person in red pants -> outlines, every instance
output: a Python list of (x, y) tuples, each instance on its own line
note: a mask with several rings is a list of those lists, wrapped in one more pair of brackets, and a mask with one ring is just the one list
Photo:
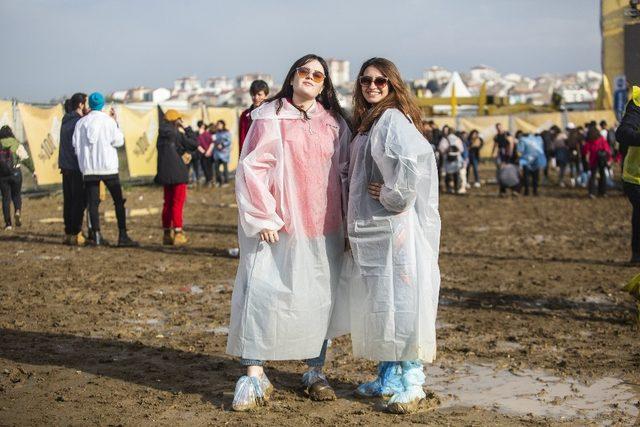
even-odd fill
[(158, 157), (157, 162), (157, 174), (154, 180), (156, 183), (164, 186), (164, 201), (162, 215), (162, 225), (164, 230), (163, 245), (185, 246), (187, 239), (183, 230), (183, 210), (187, 194), (187, 184), (189, 180), (189, 173), (188, 164), (190, 160), (190, 153), (196, 150), (199, 144), (196, 133), (189, 127), (183, 127), (182, 116), (178, 111), (170, 109), (164, 114), (164, 118), (159, 125), (157, 144)]

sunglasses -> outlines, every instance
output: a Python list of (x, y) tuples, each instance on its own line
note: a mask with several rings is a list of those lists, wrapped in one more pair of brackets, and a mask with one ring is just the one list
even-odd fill
[(299, 67), (295, 69), (299, 78), (304, 79), (311, 75), (312, 80), (316, 83), (321, 83), (325, 80), (325, 76), (322, 72), (318, 71), (313, 71), (313, 72), (307, 67)]
[(361, 86), (365, 87), (369, 87), (371, 85), (372, 81), (378, 89), (380, 89), (384, 87), (388, 84), (389, 79), (385, 77), (379, 76), (374, 78), (370, 76), (360, 76), (359, 78), (359, 82)]

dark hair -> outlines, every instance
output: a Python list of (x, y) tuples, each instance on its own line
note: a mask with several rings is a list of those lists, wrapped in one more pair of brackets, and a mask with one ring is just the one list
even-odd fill
[(0, 128), (0, 139), (7, 138), (15, 138), (14, 134), (12, 130), (8, 125), (5, 125)]
[(521, 130), (517, 130), (515, 134), (515, 138), (518, 139), (519, 139), (524, 135), (526, 134)]
[(87, 102), (87, 95), (84, 93), (75, 93), (72, 97), (66, 100), (64, 104), (64, 109), (66, 113), (70, 113), (78, 108), (82, 104)]
[(595, 141), (601, 137), (601, 135), (596, 126), (590, 125), (587, 131), (586, 138), (587, 141)]
[(283, 81), (282, 89), (266, 102), (276, 101), (276, 114), (280, 113), (283, 103), (283, 98), (292, 98), (293, 94), (292, 82), (297, 68), (302, 66), (316, 59), (322, 66), (325, 74), (324, 87), (323, 91), (315, 99), (337, 119), (341, 117), (350, 125), (350, 120), (339, 104), (335, 90), (329, 74), (329, 69), (325, 60), (320, 56), (313, 54), (307, 54), (294, 62)]
[(476, 129), (472, 129), (469, 134), (468, 137), (469, 141), (470, 140), (473, 138), (474, 134), (480, 137), (479, 135), (479, 131)]
[(203, 126), (205, 125), (203, 124), (205, 124), (203, 120), (199, 120), (197, 123), (197, 127), (199, 128)]
[(607, 122), (605, 120), (601, 120), (599, 124), (600, 124), (600, 127), (605, 128), (607, 127)]
[[(361, 67), (355, 82), (353, 101), (353, 106), (354, 126), (357, 132), (365, 132), (369, 130), (373, 124), (387, 109), (394, 108), (399, 110), (405, 115), (410, 118), (416, 128), (420, 131), (419, 126), (421, 119), (421, 112), (412, 94), (406, 87), (398, 69), (394, 63), (386, 58), (374, 57), (364, 62)], [(387, 96), (375, 105), (369, 104), (364, 97), (362, 88), (358, 79), (364, 75), (365, 70), (371, 66), (375, 67), (388, 79), (387, 83), (389, 91)]]
[(216, 122), (216, 126), (218, 124), (222, 124), (224, 130), (226, 130), (226, 124), (224, 120), (221, 119)]
[(249, 91), (251, 96), (252, 96), (256, 94), (261, 91), (263, 91), (267, 96), (269, 93), (269, 88), (267, 83), (263, 80), (256, 80), (251, 83)]

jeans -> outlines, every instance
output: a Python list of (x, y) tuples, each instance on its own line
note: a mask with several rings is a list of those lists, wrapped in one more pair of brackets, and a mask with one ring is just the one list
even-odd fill
[[(447, 173), (445, 177), (445, 181), (446, 189), (449, 193), (449, 191), (456, 192), (459, 190), (460, 186), (460, 172), (455, 172), (457, 173)], [(452, 183), (453, 180), (453, 188), (451, 187)]]
[[(326, 353), (328, 341), (324, 340), (319, 356), (314, 358), (305, 360), (306, 364), (311, 368), (319, 368), (324, 366), (326, 358)], [(241, 358), (239, 363), (243, 366), (264, 366), (265, 362), (264, 360), (247, 359)]]
[(640, 256), (640, 185), (632, 184), (627, 182), (623, 182), (624, 191), (628, 198), (632, 206), (632, 234), (631, 238), (632, 254), (635, 256)]
[[(228, 175), (228, 162), (223, 161), (221, 160), (215, 159), (214, 162), (214, 167), (216, 178), (216, 182), (219, 184), (228, 183), (229, 180)], [(223, 170), (222, 175), (220, 172), (220, 166), (222, 166)]]
[(6, 227), (12, 225), (10, 205), (13, 201), (15, 211), (21, 211), (21, 196), (22, 178), (21, 171), (18, 167), (12, 175), (0, 178), (0, 191), (2, 195), (2, 209)]
[(476, 156), (470, 153), (469, 162), (469, 164), (467, 168), (467, 180), (469, 181), (470, 174), (468, 170), (473, 169), (474, 183), (478, 183), (480, 182), (478, 169), (479, 167), (479, 158)]
[(186, 182), (181, 184), (167, 185), (164, 186), (164, 199), (162, 215), (162, 225), (164, 229), (175, 228), (181, 229), (183, 226), (183, 210), (187, 195), (187, 186)]
[(122, 189), (120, 183), (118, 174), (113, 175), (93, 175), (84, 177), (89, 211), (89, 215), (92, 229), (98, 233), (100, 230), (99, 205), (100, 204), (99, 191), (99, 184), (102, 180), (109, 191), (114, 203), (118, 226), (119, 230), (126, 230), (126, 213), (124, 205), (126, 200), (123, 197)]
[(62, 175), (63, 197), (63, 216), (64, 220), (65, 234), (70, 235), (77, 235), (82, 230), (83, 217), (86, 206), (86, 197), (84, 183), (82, 173), (78, 170), (61, 170)]
[(205, 181), (208, 185), (212, 180), (213, 175), (212, 162), (213, 162), (211, 157), (207, 157), (203, 155), (201, 155), (200, 160), (201, 167), (203, 171), (205, 177)]

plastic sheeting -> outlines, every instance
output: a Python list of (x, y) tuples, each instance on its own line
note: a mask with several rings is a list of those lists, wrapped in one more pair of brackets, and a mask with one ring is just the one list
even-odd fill
[[(355, 277), (351, 286), (351, 332), (354, 356), (383, 361), (392, 361), (418, 359), (430, 362), (434, 359), (436, 351), (435, 325), (440, 279), (438, 261), (440, 230), (440, 217), (438, 211), (438, 179), (434, 153), (430, 145), (404, 114), (394, 108), (385, 112), (368, 134), (361, 134), (351, 143), (349, 171), (348, 232), (354, 259), (360, 273)], [(373, 182), (384, 183), (379, 201), (373, 199), (367, 192), (367, 185)]]
[[(249, 359), (270, 360), (308, 359), (318, 356), (328, 332), (329, 322), (340, 277), (345, 245), (340, 164), (345, 162), (350, 133), (344, 121), (339, 122), (318, 103), (309, 110), (310, 120), (302, 120), (300, 112), (284, 99), (282, 110), (276, 114), (276, 101), (264, 105), (252, 113), (253, 122), (244, 145), (236, 176), (236, 194), (239, 211), (239, 226), (240, 260), (232, 300), (230, 329), (227, 346), (227, 353)], [(259, 241), (258, 234), (263, 229), (279, 230), (279, 242), (272, 244)]]

